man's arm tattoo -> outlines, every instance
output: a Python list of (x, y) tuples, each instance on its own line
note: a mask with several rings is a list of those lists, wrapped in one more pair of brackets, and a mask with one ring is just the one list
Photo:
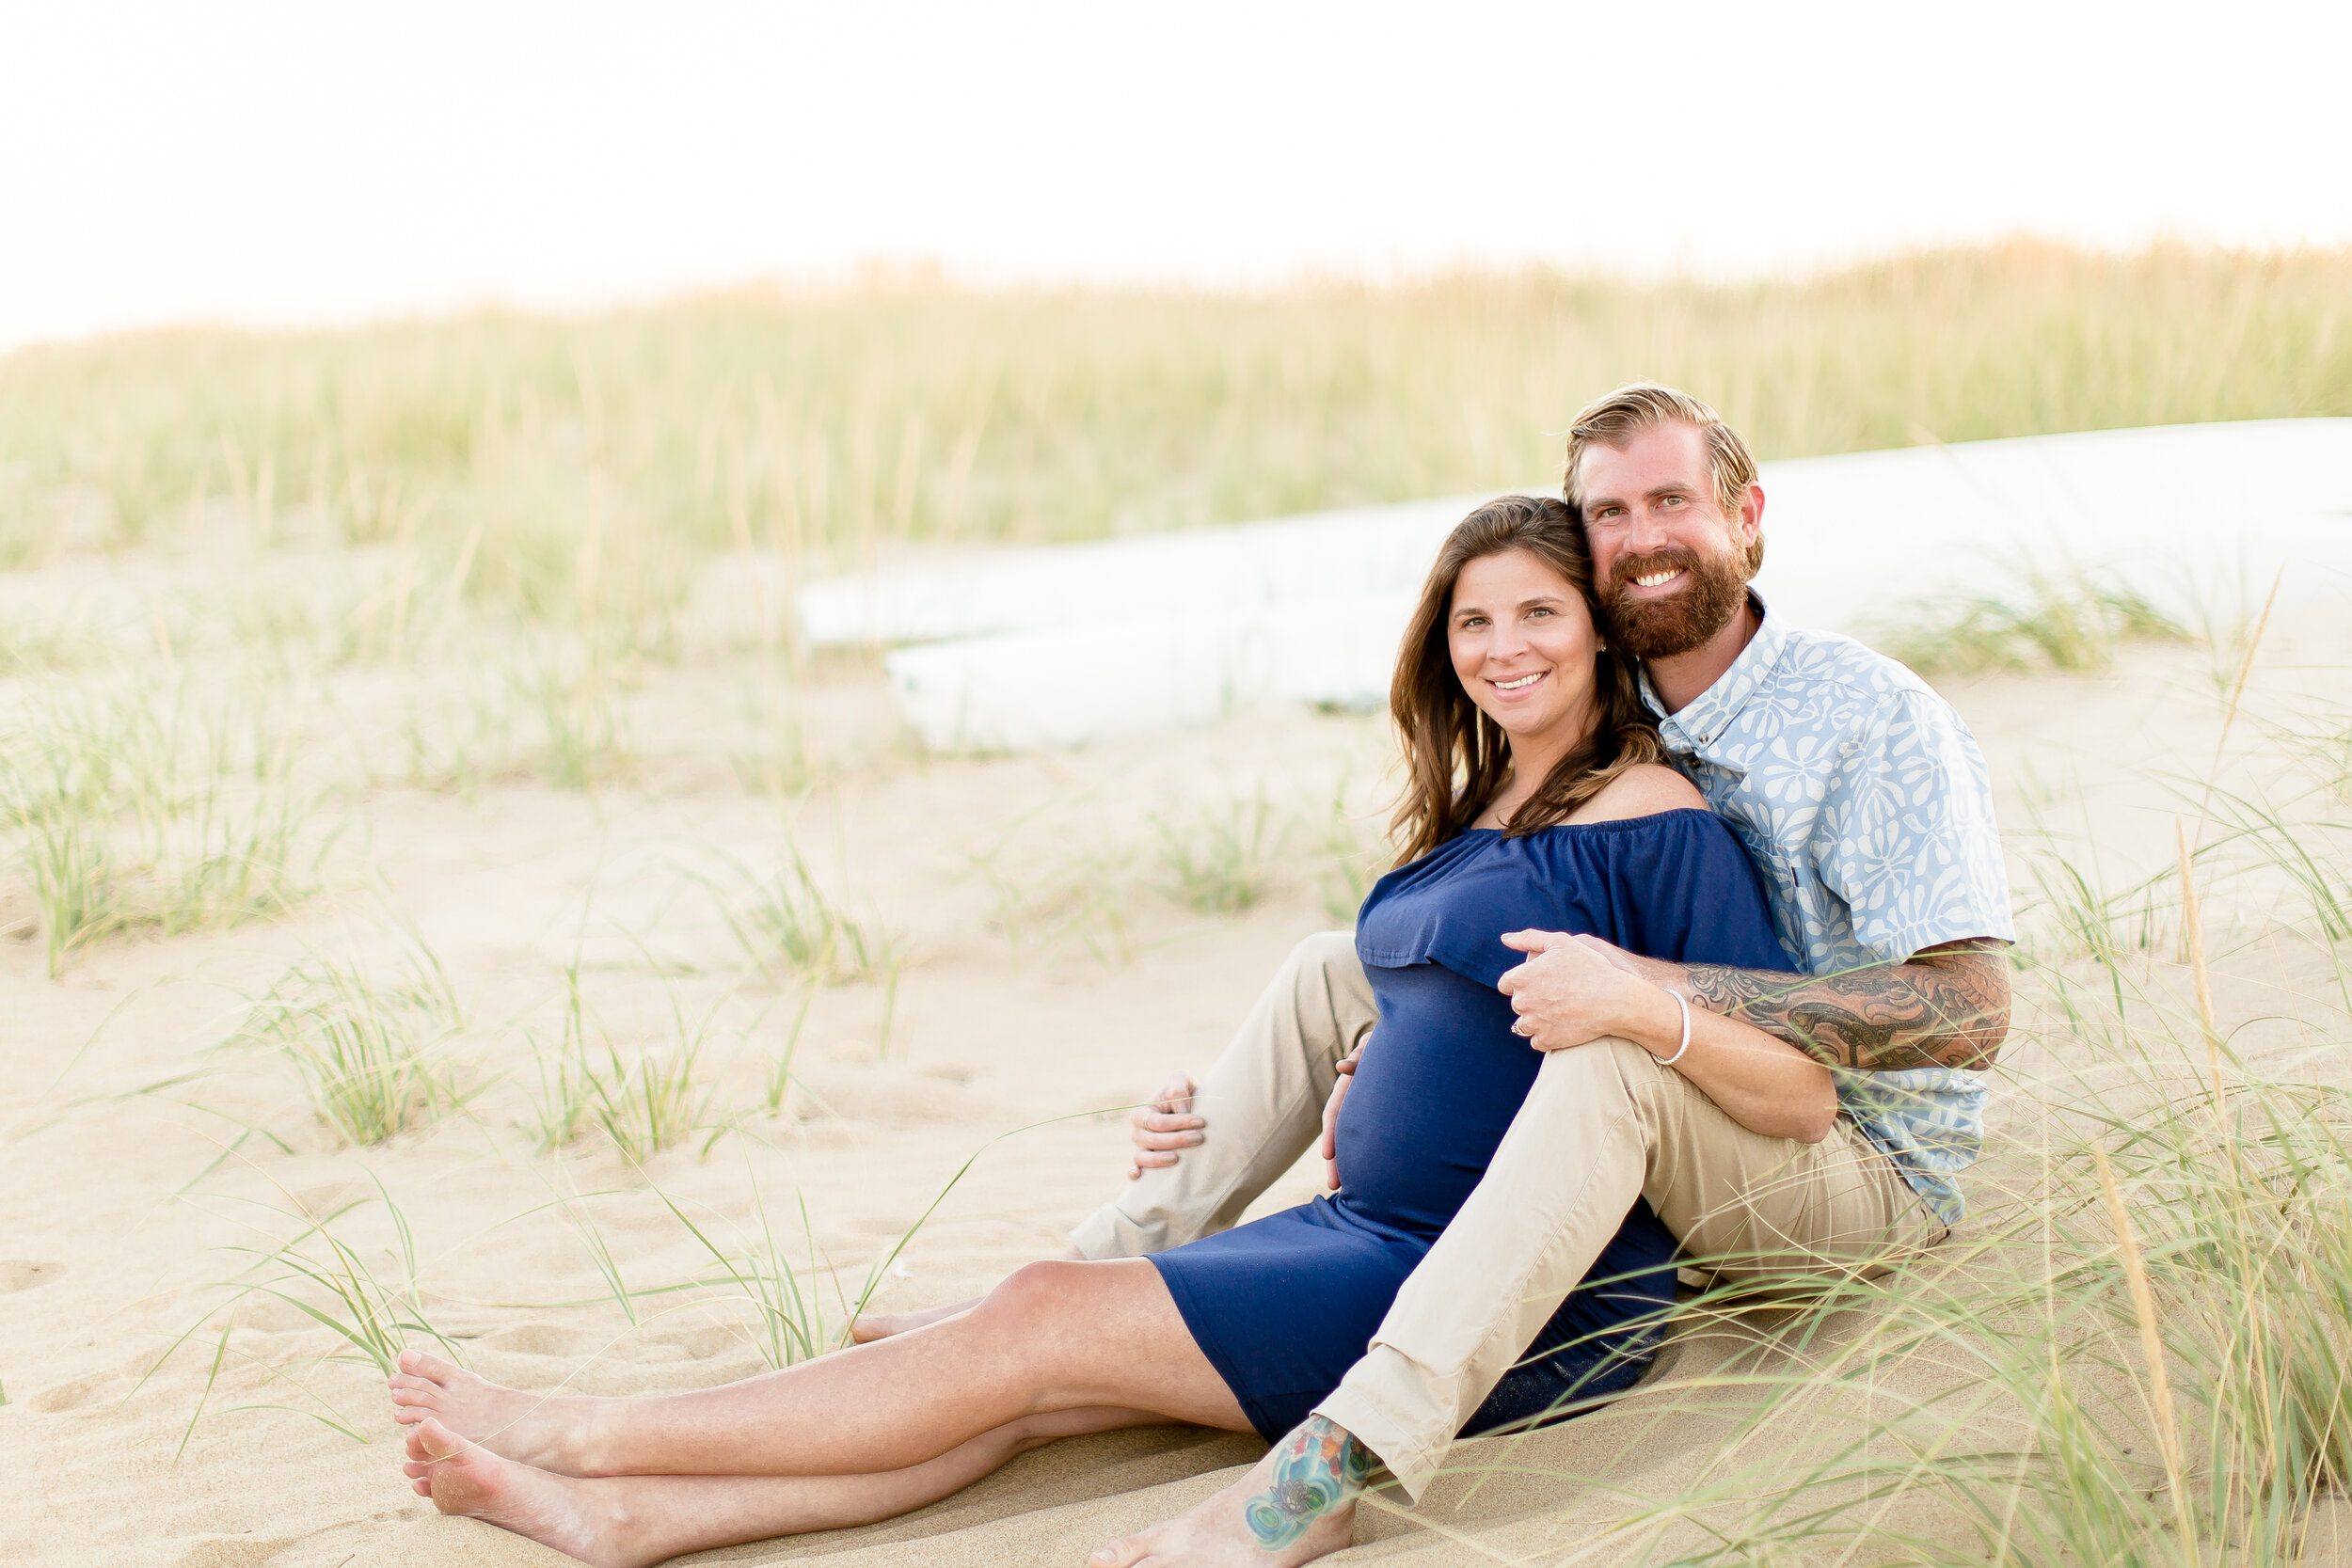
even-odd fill
[(1279, 1550), (1302, 1537), (1314, 1522), (1361, 1491), (1374, 1465), (1373, 1454), (1350, 1434), (1321, 1416), (1313, 1416), (1285, 1437), (1277, 1449), (1271, 1485), (1244, 1503), (1245, 1519), (1255, 1539), (1268, 1550)]
[(1929, 948), (1903, 964), (1810, 978), (1722, 966), (1693, 965), (1687, 970), (1692, 1001), (1711, 1011), (1746, 1021), (1835, 1066), (1862, 1070), (1990, 1066), (2008, 1030), (2010, 998), (2007, 961), (1996, 941), (1975, 939)]

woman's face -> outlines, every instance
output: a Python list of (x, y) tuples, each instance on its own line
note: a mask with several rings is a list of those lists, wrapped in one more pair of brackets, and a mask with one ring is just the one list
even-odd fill
[(1473, 560), (1464, 566), (1453, 590), (1447, 635), (1454, 670), (1471, 701), (1507, 733), (1517, 750), (1534, 743), (1564, 748), (1581, 738), (1593, 722), (1598, 636), (1584, 598), (1571, 582), (1531, 552), (1516, 549)]

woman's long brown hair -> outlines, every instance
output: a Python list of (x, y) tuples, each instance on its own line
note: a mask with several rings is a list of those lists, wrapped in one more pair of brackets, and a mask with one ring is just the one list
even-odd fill
[[(1507, 734), (1470, 701), (1453, 667), (1448, 638), (1452, 596), (1463, 568), (1474, 560), (1516, 550), (1526, 551), (1555, 570), (1580, 592), (1597, 627), (1601, 624), (1587, 541), (1575, 513), (1557, 499), (1512, 496), (1482, 505), (1454, 528), (1439, 551), (1402, 643), (1391, 689), (1391, 705), (1408, 775), (1390, 831), (1402, 866), (1464, 832), (1502, 788), (1510, 772)], [(1664, 759), (1655, 722), (1641, 701), (1632, 661), (1607, 650), (1597, 657), (1597, 721), (1587, 738), (1562, 759), (1510, 820), (1505, 832), (1519, 836), (1560, 823), (1621, 772), (1637, 765)]]

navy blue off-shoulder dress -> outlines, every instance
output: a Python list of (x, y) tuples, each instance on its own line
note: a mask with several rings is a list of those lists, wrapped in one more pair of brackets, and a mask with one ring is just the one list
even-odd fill
[[(1495, 983), (1523, 957), (1500, 942), (1502, 933), (1527, 928), (1593, 934), (1635, 953), (1666, 959), (1788, 971), (1755, 871), (1729, 831), (1709, 812), (1691, 808), (1633, 819), (1551, 828), (1517, 837), (1473, 829), (1377, 881), (1359, 914), (1358, 943), (1380, 1012), (1344, 1105), (1338, 1136), (1339, 1193), (1152, 1257), (1191, 1333), (1261, 1434), (1271, 1441), (1301, 1422), (1364, 1353), (1396, 1292), (1477, 1183), (1536, 1075), (1542, 1055), (1511, 1030), (1515, 1015)], [(1615, 1237), (1524, 1356), (1463, 1429), (1467, 1434), (1538, 1417), (1563, 1401), (1613, 1393), (1636, 1382), (1655, 1347), (1655, 1316), (1673, 1298), (1675, 1239), (1639, 1200)]]

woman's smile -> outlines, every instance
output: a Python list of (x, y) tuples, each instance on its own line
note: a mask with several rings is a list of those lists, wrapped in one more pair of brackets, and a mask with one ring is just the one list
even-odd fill
[(1509, 735), (1516, 766), (1528, 767), (1537, 778), (1547, 774), (1552, 762), (1580, 741), (1593, 721), (1594, 673), (1599, 639), (1582, 592), (1549, 564), (1525, 549), (1511, 549), (1464, 562), (1451, 593), (1447, 632), (1451, 660), (1464, 692)]

